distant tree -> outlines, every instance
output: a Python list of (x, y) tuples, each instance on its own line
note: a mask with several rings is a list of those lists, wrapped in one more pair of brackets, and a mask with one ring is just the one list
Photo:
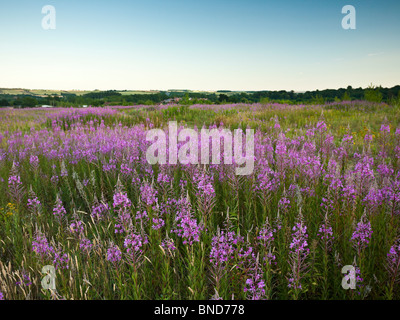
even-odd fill
[(190, 98), (188, 93), (185, 94), (185, 95), (180, 102), (181, 102), (182, 105), (189, 105), (190, 103)]
[(342, 100), (345, 101), (351, 101), (351, 98), (349, 93), (347, 92), (349, 91), (346, 91), (343, 96)]
[(229, 102), (229, 98), (228, 95), (224, 94), (220, 94), (218, 98), (218, 99), (220, 103), (225, 102)]
[(0, 107), (5, 107), (10, 105), (11, 104), (7, 101), (9, 100), (4, 99), (1, 99), (0, 102)]
[(147, 105), (154, 105), (154, 102), (151, 100), (147, 100), (142, 104)]
[(101, 100), (93, 100), (93, 101), (92, 105), (96, 107), (99, 107), (104, 105), (104, 102)]
[(24, 97), (21, 101), (21, 103), (22, 107), (26, 107), (31, 108), (36, 106), (37, 104), (38, 106), (38, 102), (35, 98), (29, 97)]
[(261, 104), (268, 104), (270, 101), (271, 100), (267, 97), (263, 98), (261, 98), (260, 101)]
[(371, 84), (365, 91), (364, 93), (364, 97), (366, 101), (374, 102), (378, 103), (382, 102), (382, 98), (383, 98), (382, 94), (380, 91), (381, 86), (379, 88)]
[[(318, 94), (312, 99), (312, 103), (314, 104), (318, 104), (321, 105), (325, 103), (325, 99), (322, 95)], [(317, 91), (318, 93), (318, 90)]]

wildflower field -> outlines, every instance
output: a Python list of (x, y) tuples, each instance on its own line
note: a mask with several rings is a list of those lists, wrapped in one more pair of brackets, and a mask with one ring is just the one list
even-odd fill
[[(184, 106), (178, 105), (92, 108), (24, 109), (18, 110), (0, 109), (0, 300), (29, 299), (387, 299), (399, 299), (400, 259), (400, 106), (355, 101), (318, 105), (246, 104)], [(235, 165), (224, 164), (196, 165), (150, 165), (145, 156), (149, 144), (146, 140), (146, 130), (153, 128), (165, 128), (170, 120), (176, 120), (181, 128), (250, 128), (255, 130), (254, 173), (244, 176), (235, 175)], [(42, 287), (43, 267), (51, 265), (56, 269), (55, 290), (48, 290)], [(354, 266), (349, 278), (357, 280), (354, 289), (345, 290), (342, 286), (344, 266)]]

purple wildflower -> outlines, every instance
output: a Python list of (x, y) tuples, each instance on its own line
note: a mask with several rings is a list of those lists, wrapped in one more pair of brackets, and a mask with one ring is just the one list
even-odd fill
[(56, 201), (55, 206), (53, 209), (53, 214), (57, 219), (60, 223), (62, 219), (67, 213), (66, 210), (63, 206), (63, 204), (60, 198), (59, 199), (58, 195)]
[(292, 241), (290, 244), (289, 262), (291, 270), (290, 275), (288, 286), (289, 288), (298, 289), (302, 289), (301, 279), (303, 278), (305, 273), (307, 273), (308, 265), (306, 262), (306, 259), (309, 253), (307, 228), (303, 221), (301, 214), (300, 213), (298, 221), (292, 230)]
[(143, 203), (147, 206), (152, 206), (156, 204), (157, 202), (157, 191), (150, 185), (146, 183), (146, 184), (140, 187), (140, 196)]
[(32, 250), (43, 260), (50, 258), (54, 252), (54, 248), (53, 247), (49, 245), (48, 241), (44, 234), (40, 232), (37, 232), (34, 239), (32, 243)]
[(113, 199), (113, 207), (116, 208), (127, 208), (131, 206), (132, 204), (126, 193), (119, 192), (119, 193), (114, 194)]
[(80, 242), (79, 247), (82, 252), (82, 253), (89, 254), (93, 248), (93, 244), (92, 243), (89, 239), (84, 238), (80, 240)]
[(161, 247), (166, 250), (172, 254), (177, 249), (173, 240), (174, 239), (166, 238), (161, 242)]
[(356, 230), (354, 232), (351, 238), (351, 242), (352, 242), (354, 247), (357, 251), (359, 253), (367, 247), (370, 241), (373, 232), (371, 227), (371, 223), (370, 222), (366, 222), (366, 217), (367, 216), (363, 215), (360, 220), (357, 224)]
[(68, 266), (69, 259), (68, 255), (62, 252), (61, 249), (58, 249), (54, 254), (53, 264), (54, 264), (56, 270), (61, 269), (67, 269), (69, 268), (69, 264)]
[(16, 282), (17, 287), (18, 286), (22, 286), (23, 285), (28, 287), (28, 286), (32, 285), (31, 278), (30, 280), (30, 275), (24, 270), (23, 269), (22, 274), (21, 281)]
[(234, 232), (229, 232), (225, 234), (225, 232), (218, 230), (216, 235), (212, 239), (212, 246), (210, 254), (210, 262), (219, 268), (224, 268), (228, 261), (233, 258), (233, 254), (235, 250), (234, 244), (235, 236)]
[[(250, 269), (248, 273), (248, 277), (245, 283), (244, 290), (247, 294), (248, 300), (261, 300), (265, 299), (265, 293), (266, 295), (265, 289), (266, 285), (263, 279), (263, 273), (257, 257), (253, 263), (253, 265)], [(254, 255), (253, 258), (254, 260)]]
[(117, 266), (120, 261), (121, 261), (122, 257), (122, 253), (118, 246), (112, 243), (111, 243), (107, 251), (107, 255), (106, 257), (107, 261), (109, 261), (115, 265), (113, 266)]
[(100, 203), (99, 204), (92, 206), (92, 211), (91, 216), (96, 223), (105, 219), (110, 209), (108, 205), (109, 204)]

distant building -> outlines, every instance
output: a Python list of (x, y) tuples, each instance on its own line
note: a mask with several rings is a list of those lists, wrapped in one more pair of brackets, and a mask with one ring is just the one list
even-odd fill
[(48, 105), (42, 105), (42, 108), (51, 108), (54, 106)]
[(168, 99), (167, 99), (161, 102), (161, 104), (168, 104), (174, 102), (176, 103), (182, 100), (182, 98), (170, 98)]

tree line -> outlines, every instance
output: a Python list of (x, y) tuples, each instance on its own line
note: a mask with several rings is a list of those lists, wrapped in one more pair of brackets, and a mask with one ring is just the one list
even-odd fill
[(78, 95), (70, 93), (63, 93), (59, 96), (51, 96), (41, 97), (33, 95), (18, 95), (0, 94), (0, 107), (5, 107), (10, 106), (28, 108), (44, 105), (71, 107), (76, 107), (85, 105), (89, 105), (98, 107), (110, 105), (154, 105), (162, 103), (173, 103), (179, 99), (179, 103), (184, 105), (201, 104), (247, 103), (275, 103), (302, 104), (321, 104), (329, 102), (360, 100), (391, 103), (400, 101), (400, 86), (396, 86), (391, 88), (384, 88), (371, 85), (366, 88), (353, 88), (349, 86), (346, 88), (309, 91), (304, 92), (284, 91), (257, 91), (235, 92), (227, 90), (222, 90), (215, 92), (192, 92), (187, 90), (175, 91), (163, 91), (155, 93), (141, 94), (123, 94), (115, 90), (103, 91), (95, 91), (82, 95)]

